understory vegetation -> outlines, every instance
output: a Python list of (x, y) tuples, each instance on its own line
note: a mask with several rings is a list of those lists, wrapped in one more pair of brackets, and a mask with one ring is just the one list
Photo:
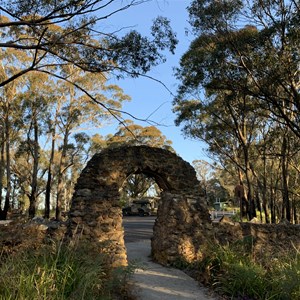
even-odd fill
[(28, 249), (24, 251), (20, 251), (9, 255), (1, 253), (0, 282), (0, 300), (20, 299), (24, 300), (41, 299), (53, 300), (74, 299), (99, 299), (103, 300), (116, 299), (129, 299), (126, 290), (126, 286), (128, 275), (132, 272), (132, 267), (116, 268), (112, 269), (108, 261), (106, 254), (101, 255), (92, 251), (87, 247), (79, 248), (75, 249), (65, 245), (57, 244), (44, 246), (37, 250)]
[(281, 300), (293, 300), (300, 299), (300, 251), (293, 248), (289, 251), (279, 251), (275, 253), (267, 252), (264, 248), (259, 255), (254, 255), (251, 249), (252, 240), (250, 238), (243, 241), (239, 241), (229, 246), (211, 245), (208, 248), (203, 259), (195, 264), (188, 265), (188, 269), (192, 271), (197, 279), (212, 288), (227, 299), (260, 300), (280, 299)]

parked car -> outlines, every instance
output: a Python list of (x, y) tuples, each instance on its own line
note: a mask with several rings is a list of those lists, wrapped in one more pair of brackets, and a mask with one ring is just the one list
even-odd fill
[(148, 200), (134, 200), (130, 205), (123, 208), (122, 211), (124, 216), (132, 215), (147, 216), (156, 214), (157, 208), (156, 210), (153, 206), (152, 208), (152, 203)]

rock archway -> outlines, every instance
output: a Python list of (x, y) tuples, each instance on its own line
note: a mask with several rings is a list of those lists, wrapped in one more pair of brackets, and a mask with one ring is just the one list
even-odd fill
[(163, 149), (144, 146), (126, 146), (117, 148), (107, 149), (96, 155), (90, 160), (77, 181), (69, 215), (70, 223), (70, 232), (72, 239), (80, 235), (81, 239), (88, 241), (96, 246), (101, 244), (110, 254), (112, 266), (127, 265), (126, 249), (124, 242), (124, 230), (122, 226), (122, 211), (119, 203), (120, 195), (120, 190), (126, 178), (132, 174), (143, 173), (153, 178), (162, 190), (160, 203), (157, 217), (154, 227), (154, 236), (152, 242), (152, 254), (155, 260), (163, 264), (169, 264), (179, 259), (190, 260), (196, 258), (199, 252), (199, 248), (206, 241), (205, 233), (210, 226), (210, 220), (207, 207), (193, 167), (175, 154)]

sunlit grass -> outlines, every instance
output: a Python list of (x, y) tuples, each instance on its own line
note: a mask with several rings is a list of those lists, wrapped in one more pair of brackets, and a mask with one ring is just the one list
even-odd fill
[(264, 300), (278, 299), (283, 300), (293, 300), (300, 299), (300, 254), (296, 249), (292, 249), (289, 253), (284, 252), (280, 253), (264, 253), (264, 256), (258, 259), (254, 257), (249, 246), (250, 241), (245, 241), (229, 246), (210, 245), (205, 254), (205, 258), (200, 262), (198, 262), (192, 266), (193, 270), (197, 269), (199, 276), (203, 280), (219, 293), (231, 299)]
[(119, 299), (122, 299), (122, 293), (125, 289), (127, 275), (131, 272), (129, 268), (112, 269), (107, 262), (107, 257), (98, 253), (93, 252), (87, 247), (74, 249), (66, 246), (54, 244), (50, 246), (45, 246), (36, 251), (28, 250), (10, 255), (2, 255), (0, 267), (0, 299), (7, 300), (14, 299), (27, 300), (36, 300), (91, 299), (113, 299), (113, 296), (118, 292)]

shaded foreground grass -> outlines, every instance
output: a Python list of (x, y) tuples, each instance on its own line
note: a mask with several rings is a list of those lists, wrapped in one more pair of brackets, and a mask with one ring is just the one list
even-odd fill
[(229, 299), (254, 300), (272, 300), (270, 299), (295, 300), (300, 299), (300, 254), (298, 250), (291, 247), (290, 251), (281, 251), (274, 253), (267, 253), (264, 248), (259, 257), (254, 255), (251, 249), (251, 239), (238, 242), (229, 246), (211, 245), (207, 248), (204, 259), (187, 267), (194, 271), (199, 280), (211, 286), (215, 291)]
[(15, 299), (28, 300), (43, 299), (47, 300), (82, 299), (129, 299), (126, 290), (127, 277), (132, 271), (130, 267), (118, 268), (111, 269), (106, 254), (100, 254), (93, 251), (87, 247), (78, 247), (75, 252), (74, 249), (65, 245), (53, 243), (52, 245), (46, 245), (36, 250), (28, 249), (10, 255), (4, 254), (1, 255), (0, 271), (0, 299), (11, 300)]

